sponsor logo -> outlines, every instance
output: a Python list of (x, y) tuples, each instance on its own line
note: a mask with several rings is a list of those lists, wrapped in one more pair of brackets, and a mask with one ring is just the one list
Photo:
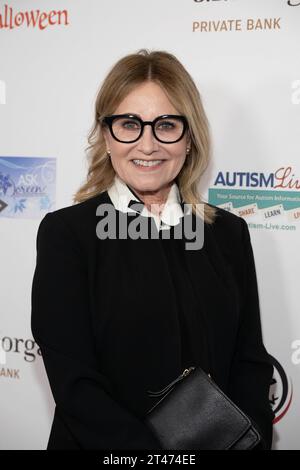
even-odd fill
[(56, 160), (53, 158), (31, 157), (0, 157), (0, 217), (23, 218), (39, 218), (51, 209), (53, 210), (55, 205), (55, 192)]
[(280, 421), (287, 413), (291, 405), (293, 397), (293, 389), (292, 382), (287, 376), (284, 369), (281, 365), (275, 358), (271, 356), (273, 367), (274, 365), (274, 370), (272, 382), (270, 389), (270, 393), (269, 398), (274, 414), (275, 412), (274, 424)]
[(280, 16), (275, 18), (266, 18), (226, 19), (221, 20), (197, 21), (193, 21), (192, 26), (192, 32), (198, 32), (205, 33), (216, 32), (223, 33), (221, 32), (244, 31), (256, 31), (281, 30), (281, 20)]
[(18, 369), (11, 369), (2, 367), (1, 369), (0, 367), (0, 379), (1, 377), (15, 379), (20, 379), (20, 374), (19, 376), (20, 370)]
[(219, 171), (211, 188), (209, 188), (209, 202), (214, 205), (221, 207), (242, 217), (251, 219), (251, 222), (272, 222), (271, 226), (265, 224), (265, 228), (279, 229), (279, 222), (283, 222), (292, 223), (300, 221), (300, 180), (291, 166), (277, 168), (279, 169), (270, 173), (248, 172), (228, 172)]
[[(282, 23), (283, 19), (280, 17), (263, 17), (233, 18), (216, 19), (195, 21), (192, 22), (192, 32), (209, 33), (242, 32), (241, 31), (249, 32), (262, 31), (280, 31), (283, 27)], [(212, 11), (209, 7), (217, 6), (222, 7), (226, 5), (229, 7), (238, 4), (238, 0), (193, 0), (194, 4), (204, 7), (208, 7), (208, 11)], [(293, 7), (300, 6), (300, 0), (281, 0), (287, 6)], [(249, 1), (249, 6), (251, 5), (250, 0)]]
[(19, 369), (15, 369), (8, 367), (8, 363), (10, 358), (14, 355), (21, 355), (25, 362), (30, 363), (34, 363), (37, 357), (41, 356), (41, 352), (39, 347), (36, 342), (32, 339), (28, 339), (5, 336), (0, 338), (0, 377), (11, 378), (20, 378), (19, 373)]
[(24, 11), (17, 11), (12, 7), (6, 4), (0, 10), (0, 29), (6, 29), (11, 30), (17, 28), (23, 27), (28, 28), (35, 28), (41, 30), (43, 30), (49, 27), (62, 26), (69, 26), (68, 10), (52, 10), (48, 12), (38, 10)]

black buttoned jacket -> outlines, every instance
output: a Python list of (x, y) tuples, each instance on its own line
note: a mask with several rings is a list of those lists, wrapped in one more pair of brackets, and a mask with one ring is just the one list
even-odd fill
[[(159, 443), (142, 419), (154, 403), (146, 390), (160, 390), (180, 374), (183, 366), (180, 354), (180, 327), (176, 313), (178, 306), (159, 240), (99, 239), (96, 235), (96, 226), (99, 221), (96, 211), (99, 204), (112, 203), (106, 191), (84, 202), (48, 213), (40, 223), (37, 238), (37, 256), (32, 288), (32, 333), (40, 348), (56, 407), (47, 449), (160, 449)], [(223, 390), (257, 425), (263, 437), (263, 448), (271, 448), (273, 415), (268, 398), (273, 368), (262, 341), (259, 303), (255, 267), (248, 227), (243, 219), (217, 207), (217, 219), (212, 225), (204, 224), (204, 244), (201, 250), (185, 250), (185, 261), (199, 307), (194, 319), (198, 323), (194, 333), (201, 352), (199, 365), (208, 372)]]

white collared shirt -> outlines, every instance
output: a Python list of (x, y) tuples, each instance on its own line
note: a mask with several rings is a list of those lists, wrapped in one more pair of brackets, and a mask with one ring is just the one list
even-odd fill
[[(160, 216), (157, 215), (149, 211), (145, 205), (143, 205), (143, 210), (140, 212), (142, 216), (153, 217), (155, 221), (158, 230), (162, 230), (169, 229), (180, 222), (180, 219), (184, 214), (182, 209), (179, 189), (176, 183), (174, 182), (169, 191), (167, 199)], [(115, 176), (113, 185), (108, 189), (108, 194), (115, 208), (120, 211), (125, 213), (130, 212), (137, 212), (129, 206), (130, 201), (137, 201), (137, 203), (141, 203), (141, 202), (130, 189), (124, 181), (116, 174)]]

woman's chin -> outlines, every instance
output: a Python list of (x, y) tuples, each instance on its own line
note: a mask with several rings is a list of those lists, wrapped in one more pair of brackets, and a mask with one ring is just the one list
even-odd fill
[(153, 192), (158, 191), (168, 183), (166, 182), (161, 181), (163, 182), (158, 181), (157, 177), (152, 177), (149, 175), (141, 176), (143, 177), (130, 178), (130, 181), (126, 184), (133, 187), (136, 191), (143, 192), (148, 192), (146, 191)]

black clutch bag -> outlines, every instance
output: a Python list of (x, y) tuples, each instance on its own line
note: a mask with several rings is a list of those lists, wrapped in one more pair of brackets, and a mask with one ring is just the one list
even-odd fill
[(199, 367), (190, 367), (162, 390), (155, 392), (148, 391), (149, 396), (156, 397), (163, 397), (145, 414), (145, 421), (157, 438), (163, 449), (182, 450), (251, 450), (261, 441), (261, 437), (247, 416), (231, 401), (205, 372)]

